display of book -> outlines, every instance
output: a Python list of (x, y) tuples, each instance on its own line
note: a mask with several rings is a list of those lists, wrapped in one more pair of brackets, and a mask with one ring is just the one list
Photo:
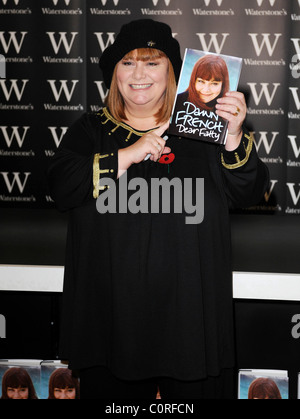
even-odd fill
[[(60, 360), (10, 359), (0, 359), (0, 380), (1, 384), (0, 393), (0, 399), (80, 399), (80, 381), (72, 372), (68, 367), (68, 363)], [(238, 372), (238, 399), (289, 399), (289, 382), (288, 371), (284, 370), (256, 369), (240, 369)], [(298, 375), (298, 399), (300, 399), (300, 372)], [(162, 398), (158, 392), (156, 399)]]
[(179, 81), (169, 129), (169, 134), (219, 144), (225, 144), (228, 132), (228, 121), (218, 116), (215, 108), (218, 99), (224, 96), (230, 91), (237, 91), (242, 67), (242, 58), (211, 53), (193, 49), (186, 49)]
[(254, 369), (250, 370), (239, 370), (238, 385), (238, 399), (289, 399), (289, 383), (288, 372), (284, 370), (265, 370)]
[(2, 359), (0, 362), (0, 374), (1, 386), (0, 399), (80, 399), (79, 380), (72, 375), (72, 371), (68, 369), (68, 363), (58, 360), (48, 360), (14, 359)]

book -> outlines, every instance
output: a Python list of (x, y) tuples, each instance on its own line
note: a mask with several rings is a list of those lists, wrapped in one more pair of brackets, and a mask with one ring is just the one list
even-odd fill
[(68, 362), (60, 360), (45, 360), (41, 362), (41, 399), (80, 399), (80, 388), (79, 379), (73, 375), (72, 371), (68, 367)]
[(41, 360), (25, 359), (0, 359), (0, 378), (1, 382), (0, 399), (39, 399), (41, 395), (40, 392), (41, 388), (40, 375), (40, 364)]
[(288, 372), (284, 370), (274, 370), (246, 369), (244, 370), (239, 370), (238, 381), (238, 399), (289, 399), (289, 383)]
[(213, 53), (192, 49), (186, 49), (185, 52), (170, 123), (169, 134), (217, 144), (225, 144), (228, 132), (228, 121), (218, 116), (215, 107), (217, 103), (217, 99), (222, 97), (228, 92), (237, 90), (242, 68), (242, 58)]
[(80, 399), (80, 385), (79, 378), (74, 376), (72, 372), (68, 367), (68, 362), (60, 360), (17, 359), (0, 359), (0, 378), (1, 382), (0, 399)]

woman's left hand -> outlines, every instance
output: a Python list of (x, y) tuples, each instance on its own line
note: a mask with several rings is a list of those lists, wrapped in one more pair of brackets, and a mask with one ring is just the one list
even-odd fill
[(224, 97), (217, 100), (218, 104), (216, 106), (217, 111), (216, 112), (219, 116), (229, 121), (228, 128), (228, 136), (225, 148), (229, 151), (235, 150), (239, 146), (242, 136), (242, 126), (246, 117), (247, 111), (247, 107), (244, 95), (239, 92), (228, 92)]

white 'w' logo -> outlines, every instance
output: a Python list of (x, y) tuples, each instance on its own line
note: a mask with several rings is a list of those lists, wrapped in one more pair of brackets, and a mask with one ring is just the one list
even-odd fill
[[(54, 5), (56, 6), (57, 5), (59, 0), (52, 0)], [(70, 4), (70, 0), (64, 0), (66, 5), (68, 6)]]
[[(211, 1), (212, 0), (204, 0), (205, 5), (208, 6), (210, 5)], [(222, 5), (223, 0), (216, 0), (217, 3), (219, 7)]]
[[(270, 6), (272, 6), (272, 8), (275, 4), (276, 0), (269, 0)], [(264, 1), (265, 0), (257, 0), (258, 6), (262, 6), (262, 5)]]
[[(108, 0), (101, 0), (102, 5), (105, 6)], [(113, 0), (114, 5), (117, 6), (119, 2), (119, 0)]]
[[(169, 6), (171, 1), (172, 0), (164, 0), (166, 6)], [(156, 6), (157, 6), (159, 0), (151, 0), (153, 1), (153, 5)]]
[[(2, 0), (2, 2), (5, 6), (6, 5), (8, 0)], [(19, 0), (14, 0), (15, 5), (18, 5), (19, 4)]]

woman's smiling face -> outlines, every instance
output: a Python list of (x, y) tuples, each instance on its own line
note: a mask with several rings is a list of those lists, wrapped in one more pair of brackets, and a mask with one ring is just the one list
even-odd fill
[(222, 90), (223, 83), (221, 81), (211, 80), (205, 80), (201, 78), (197, 78), (195, 84), (195, 88), (198, 93), (200, 98), (203, 103), (208, 103), (210, 102), (219, 96)]
[(125, 106), (136, 106), (147, 105), (152, 106), (154, 110), (159, 106), (161, 106), (167, 86), (168, 76), (168, 60), (164, 57), (152, 60), (143, 61), (137, 60), (135, 52), (133, 50), (132, 58), (122, 60), (118, 63), (116, 76), (119, 90), (125, 102)]

